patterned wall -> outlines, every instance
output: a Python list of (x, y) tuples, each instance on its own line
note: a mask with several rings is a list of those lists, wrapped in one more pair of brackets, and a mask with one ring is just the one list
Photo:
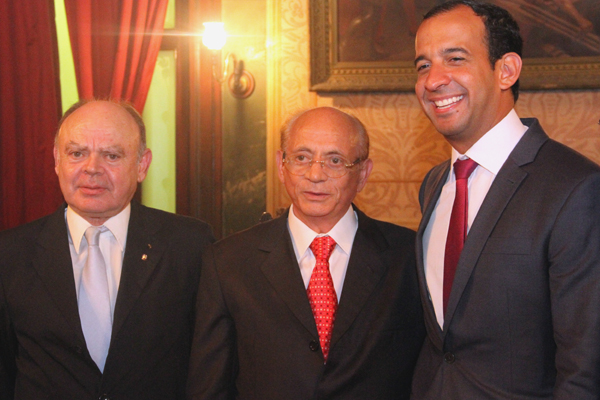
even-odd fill
[[(435, 130), (422, 112), (414, 94), (347, 94), (320, 96), (309, 91), (309, 53), (308, 0), (281, 0), (271, 5), (271, 42), (276, 44), (272, 49), (270, 77), (274, 79), (272, 87), (276, 87), (277, 101), (271, 103), (268, 133), (270, 158), (274, 158), (274, 151), (279, 148), (278, 130), (280, 123), (290, 113), (300, 108), (321, 105), (332, 105), (352, 113), (361, 119), (368, 129), (371, 137), (371, 157), (374, 162), (374, 170), (364, 191), (357, 196), (356, 204), (370, 216), (416, 229), (420, 216), (417, 196), (421, 180), (431, 167), (448, 158), (450, 148)], [(549, 135), (582, 153), (600, 164), (600, 91), (545, 91), (541, 92), (522, 92), (516, 108), (521, 117), (538, 117)], [(271, 164), (268, 170), (271, 175), (268, 190), (270, 211), (289, 205), (289, 201), (277, 178), (275, 170)]]

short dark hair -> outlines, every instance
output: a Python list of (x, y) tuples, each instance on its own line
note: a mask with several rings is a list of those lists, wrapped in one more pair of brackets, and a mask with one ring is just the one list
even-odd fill
[[(466, 6), (472, 9), (475, 14), (482, 18), (486, 31), (485, 41), (488, 47), (488, 56), (493, 70), (495, 67), (495, 63), (506, 53), (513, 52), (522, 57), (522, 52), (523, 42), (518, 24), (508, 11), (496, 5), (472, 0), (453, 0), (438, 5), (433, 8), (424, 16), (424, 20), (428, 19), (443, 13), (451, 11), (460, 6)], [(517, 101), (519, 93), (519, 80), (517, 80), (511, 88), (515, 102)]]
[(91, 102), (98, 101), (107, 101), (119, 106), (132, 116), (138, 127), (140, 138), (140, 142), (138, 150), (138, 158), (141, 158), (146, 148), (146, 130), (144, 122), (141, 116), (131, 103), (127, 101), (111, 99), (91, 98), (93, 99), (82, 99), (72, 105), (69, 109), (65, 111), (58, 124), (58, 127), (55, 136), (55, 146), (58, 142), (58, 138), (61, 127), (65, 120), (78, 109)]

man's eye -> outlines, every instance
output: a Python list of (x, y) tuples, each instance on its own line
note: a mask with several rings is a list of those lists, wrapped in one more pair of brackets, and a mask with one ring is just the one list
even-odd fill
[(82, 152), (76, 151), (74, 151), (70, 153), (71, 157), (76, 158), (78, 158), (82, 156), (83, 155)]
[(427, 68), (428, 66), (429, 68), (429, 64), (425, 63), (417, 65), (416, 70), (418, 72), (419, 72)]
[(118, 159), (119, 157), (118, 155), (114, 154), (108, 154), (107, 157), (109, 160), (114, 161)]
[(332, 157), (327, 160), (327, 165), (331, 168), (339, 169), (343, 169), (347, 163), (346, 160), (340, 157)]
[(310, 160), (304, 155), (296, 155), (293, 157), (293, 161), (296, 163), (306, 163)]

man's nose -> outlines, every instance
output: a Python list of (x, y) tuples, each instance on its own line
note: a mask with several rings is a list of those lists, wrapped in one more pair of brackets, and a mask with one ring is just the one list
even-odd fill
[(435, 91), (444, 86), (449, 84), (450, 80), (449, 70), (442, 65), (436, 64), (432, 64), (429, 68), (427, 75), (425, 78), (424, 85), (427, 91)]
[(103, 169), (102, 164), (102, 159), (100, 155), (95, 155), (97, 154), (92, 153), (88, 158), (86, 161), (85, 168), (85, 172), (89, 174), (96, 174), (102, 172)]
[(318, 181), (325, 180), (327, 179), (327, 175), (325, 174), (324, 167), (324, 161), (317, 161), (313, 160), (310, 165), (308, 171), (308, 178), (312, 181)]

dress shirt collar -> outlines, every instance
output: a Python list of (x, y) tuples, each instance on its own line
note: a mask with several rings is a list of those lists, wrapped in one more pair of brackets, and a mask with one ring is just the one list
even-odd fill
[(294, 243), (294, 247), (298, 262), (306, 252), (315, 237), (320, 236), (329, 236), (333, 238), (339, 248), (348, 255), (350, 254), (353, 242), (358, 226), (358, 218), (351, 205), (346, 213), (329, 232), (322, 234), (318, 234), (307, 226), (299, 219), (295, 216), (292, 204), (288, 214), (288, 225)]
[(451, 161), (453, 166), (457, 158), (464, 159), (465, 156), (477, 162), (481, 166), (496, 176), (516, 145), (520, 140), (528, 128), (522, 122), (513, 108), (504, 118), (473, 145), (463, 156), (453, 148), (452, 151)]
[[(126, 243), (128, 227), (131, 210), (131, 204), (128, 204), (120, 213), (106, 221), (103, 225), (112, 233), (120, 247), (122, 252), (124, 251)], [(70, 237), (74, 246), (75, 251), (79, 254), (81, 250), (80, 248), (81, 242), (87, 228), (91, 226), (91, 224), (78, 214), (68, 205), (66, 212), (66, 219)]]

